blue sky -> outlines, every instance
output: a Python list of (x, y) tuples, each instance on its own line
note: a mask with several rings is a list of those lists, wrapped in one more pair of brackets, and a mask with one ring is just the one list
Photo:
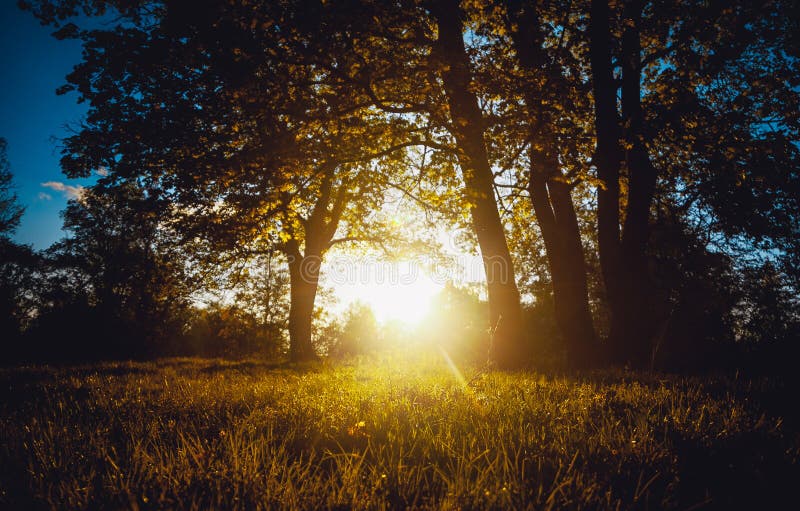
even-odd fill
[(31, 244), (38, 249), (45, 248), (62, 236), (60, 212), (65, 206), (68, 197), (78, 186), (87, 184), (90, 180), (68, 180), (59, 170), (59, 139), (67, 135), (66, 126), (78, 124), (86, 110), (85, 106), (77, 104), (77, 95), (73, 93), (59, 97), (55, 93), (56, 88), (65, 83), (65, 77), (80, 60), (81, 52), (80, 43), (75, 41), (58, 41), (50, 35), (54, 29), (41, 26), (31, 14), (17, 9), (15, 0), (0, 0), (0, 97), (0, 136), (8, 141), (8, 154), (17, 194), (26, 210), (15, 238), (20, 243)]

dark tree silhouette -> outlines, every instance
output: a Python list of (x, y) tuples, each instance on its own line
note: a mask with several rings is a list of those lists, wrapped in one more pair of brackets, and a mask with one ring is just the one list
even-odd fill
[(14, 233), (19, 225), (24, 209), (18, 202), (18, 198), (16, 194), (13, 190), (13, 176), (10, 170), (10, 164), (7, 157), (7, 143), (4, 138), (0, 138), (0, 236), (8, 236)]
[[(102, 182), (85, 190), (81, 197), (70, 201), (64, 213), (64, 226), (69, 235), (48, 249), (49, 271), (55, 286), (44, 298), (36, 332), (40, 342), (62, 344), (60, 356), (70, 358), (70, 350), (74, 357), (149, 357), (166, 352), (165, 345), (180, 335), (183, 329), (193, 285), (184, 265), (184, 256), (174, 242), (176, 234), (160, 215), (163, 206), (158, 196), (147, 192), (134, 182), (111, 184)], [(59, 332), (65, 319), (76, 325), (75, 338), (69, 344)], [(63, 316), (64, 308), (73, 310), (76, 317), (68, 319)]]
[(493, 176), (484, 138), (484, 120), (478, 104), (478, 98), (472, 90), (472, 76), (469, 59), (463, 40), (463, 14), (457, 1), (432, 3), (431, 11), (438, 27), (438, 58), (442, 61), (441, 76), (448, 103), (452, 134), (457, 144), (457, 153), (466, 186), (466, 194), (471, 205), (472, 222), (484, 262), (489, 300), (489, 314), (493, 332), (491, 349), (494, 360), (502, 367), (513, 367), (527, 360), (522, 334), (520, 298), (516, 283), (516, 277), (504, 230), (494, 197)]
[[(797, 117), (796, 59), (776, 57), (796, 53), (787, 43), (791, 38), (784, 16), (792, 12), (790, 3), (774, 2), (771, 15), (747, 4), (665, 3), (662, 9), (652, 2), (628, 1), (610, 8), (608, 1), (591, 1), (589, 38), (597, 139), (595, 163), (601, 184), (598, 194), (598, 235), (600, 260), (612, 316), (610, 339), (611, 357), (617, 362), (643, 366), (649, 362), (653, 337), (657, 329), (647, 251), (660, 249), (648, 243), (654, 203), (672, 194), (688, 199), (699, 181), (714, 182), (736, 180), (736, 175), (758, 169), (756, 173), (783, 175), (777, 196), (791, 194), (796, 166), (796, 150), (778, 150), (775, 156), (763, 150), (767, 147), (793, 147), (789, 140), (798, 140)], [(781, 213), (788, 209), (777, 201), (765, 207), (776, 220), (773, 233), (791, 231), (797, 220)], [(728, 202), (719, 218), (748, 211)], [(761, 186), (737, 186), (740, 194), (751, 195)], [(731, 223), (743, 227), (749, 223), (740, 217)], [(706, 215), (709, 211), (694, 209), (690, 215)], [(715, 195), (698, 192), (713, 201)], [(728, 103), (738, 97), (739, 105)]]
[(19, 225), (24, 209), (18, 202), (18, 198), (13, 189), (13, 177), (7, 157), (7, 144), (4, 138), (0, 138), (0, 336), (3, 340), (2, 353), (3, 358), (10, 360), (18, 358), (22, 348), (19, 344), (21, 331), (29, 322), (34, 311), (33, 290), (33, 277), (39, 259), (30, 247), (16, 243), (11, 238)]

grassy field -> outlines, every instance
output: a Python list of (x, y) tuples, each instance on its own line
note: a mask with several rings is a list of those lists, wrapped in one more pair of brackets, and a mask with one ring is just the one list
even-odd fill
[(207, 509), (375, 509), (392, 508), (485, 509), (627, 509), (769, 508), (785, 498), (800, 501), (797, 427), (780, 386), (770, 380), (698, 379), (617, 372), (573, 376), (488, 372), (463, 366), (458, 373), (439, 356), (408, 358), (396, 356), (299, 367), (251, 362), (183, 359), (146, 363), (115, 363), (69, 368), (36, 367), (0, 370), (0, 507), (18, 509), (54, 508)]

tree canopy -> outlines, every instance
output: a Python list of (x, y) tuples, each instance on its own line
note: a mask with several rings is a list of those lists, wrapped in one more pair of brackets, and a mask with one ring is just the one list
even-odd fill
[[(64, 217), (76, 236), (61, 246), (65, 252), (91, 229), (84, 216), (101, 196), (170, 223), (174, 242), (198, 261), (219, 267), (279, 251), (286, 255), (290, 281), (289, 333), (292, 359), (314, 358), (311, 324), (324, 256), (333, 245), (363, 242), (384, 243), (398, 234), (379, 219), (387, 198), (396, 193), (447, 221), (450, 230), (467, 229), (484, 262), (492, 361), (507, 369), (528, 363), (533, 352), (525, 327), (524, 303), (549, 295), (567, 358), (576, 367), (608, 362), (646, 367), (680, 330), (675, 323), (693, 317), (687, 304), (697, 292), (729, 303), (719, 314), (735, 321), (734, 310), (759, 310), (721, 289), (745, 286), (731, 276), (735, 270), (764, 273), (767, 263), (789, 285), (797, 286), (800, 111), (800, 73), (797, 37), (800, 20), (795, 0), (772, 0), (768, 9), (747, 2), (559, 0), (361, 2), (356, 0), (213, 2), (114, 0), (27, 0), (20, 3), (56, 30), (56, 37), (81, 39), (85, 53), (60, 92), (76, 91), (90, 110), (76, 134), (65, 140), (62, 165), (67, 176), (87, 176), (101, 168), (108, 176), (93, 194), (71, 205)], [(4, 206), (11, 228), (20, 214)], [(149, 247), (145, 232), (126, 231)], [(92, 25), (92, 17), (112, 18), (111, 24)], [(717, 285), (698, 284), (718, 275)]]

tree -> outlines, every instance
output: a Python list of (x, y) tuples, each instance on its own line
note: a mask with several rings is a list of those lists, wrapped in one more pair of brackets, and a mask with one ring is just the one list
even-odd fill
[(67, 140), (62, 164), (67, 175), (85, 175), (93, 169), (104, 168), (115, 178), (144, 180), (150, 187), (158, 187), (169, 200), (188, 241), (208, 240), (210, 253), (224, 249), (245, 257), (278, 249), (287, 255), (291, 275), (290, 352), (293, 361), (314, 358), (310, 327), (322, 259), (332, 245), (371, 237), (359, 223), (366, 208), (375, 206), (381, 195), (377, 180), (367, 178), (374, 172), (370, 162), (391, 157), (406, 145), (395, 143), (395, 132), (404, 126), (403, 119), (375, 115), (350, 92), (342, 88), (320, 62), (322, 42), (309, 40), (310, 35), (323, 39), (332, 33), (310, 12), (300, 12), (297, 6), (270, 3), (214, 5), (171, 2), (131, 7), (114, 2), (37, 2), (35, 14), (48, 23), (74, 15), (79, 7), (100, 15), (108, 7), (117, 7), (127, 23), (109, 30), (81, 30), (72, 24), (63, 25), (58, 36), (82, 38), (86, 49), (85, 60), (72, 73), (64, 90), (75, 89), (92, 104), (85, 127)]
[[(572, 365), (580, 368), (595, 363), (598, 353), (597, 341), (588, 299), (587, 269), (579, 221), (572, 194), (586, 177), (585, 163), (588, 151), (586, 125), (580, 115), (572, 113), (586, 107), (586, 84), (572, 77), (580, 74), (581, 64), (563, 45), (570, 27), (571, 6), (558, 3), (511, 1), (502, 3), (499, 9), (481, 13), (487, 36), (493, 38), (503, 49), (494, 53), (499, 61), (490, 63), (510, 71), (490, 80), (496, 82), (491, 89), (502, 96), (510, 114), (507, 122), (517, 124), (519, 128), (507, 126), (507, 132), (519, 131), (522, 139), (512, 142), (524, 149), (517, 154), (527, 154), (527, 169), (518, 169), (511, 184), (518, 190), (527, 192), (546, 252), (557, 321)], [(546, 20), (562, 29), (559, 34), (545, 32)]]
[(500, 367), (514, 367), (527, 363), (526, 348), (522, 333), (520, 300), (513, 263), (495, 198), (491, 159), (487, 151), (486, 131), (489, 121), (481, 112), (475, 88), (476, 82), (465, 40), (465, 14), (459, 2), (409, 2), (396, 3), (340, 2), (327, 3), (339, 35), (353, 58), (345, 61), (336, 75), (382, 111), (406, 116), (413, 124), (407, 140), (436, 150), (424, 178), (440, 181), (440, 186), (460, 189), (462, 206), (455, 213), (465, 209), (483, 261), (489, 299), (489, 320), (494, 332), (491, 356)]
[[(71, 200), (63, 214), (65, 230), (71, 233), (48, 250), (51, 279), (55, 288), (44, 305), (39, 317), (40, 339), (48, 343), (48, 335), (60, 340), (57, 330), (63, 328), (63, 311), (71, 309), (80, 316), (81, 326), (85, 355), (104, 357), (149, 357), (166, 352), (169, 343), (182, 334), (193, 286), (184, 265), (185, 258), (173, 242), (175, 232), (160, 218), (161, 200), (157, 193), (150, 193), (134, 182), (111, 184), (105, 179), (87, 189), (80, 198)], [(71, 349), (74, 356), (81, 354), (80, 348), (74, 345)]]
[(38, 262), (36, 255), (29, 246), (21, 245), (11, 240), (11, 236), (19, 225), (24, 209), (18, 202), (18, 197), (13, 191), (13, 177), (7, 157), (7, 144), (4, 138), (0, 138), (0, 335), (9, 345), (3, 346), (4, 356), (11, 358), (16, 358), (21, 347), (11, 344), (19, 341), (20, 334), (30, 321), (34, 311), (33, 288), (33, 275)]
[(489, 300), (490, 323), (493, 329), (492, 355), (500, 367), (513, 367), (525, 361), (526, 357), (522, 334), (520, 297), (516, 284), (516, 275), (494, 196), (494, 181), (483, 132), (484, 120), (471, 84), (473, 78), (463, 39), (463, 14), (457, 1), (431, 3), (431, 12), (438, 26), (438, 49), (441, 62), (441, 76), (448, 103), (452, 135), (456, 139), (458, 160), (463, 174), (473, 225), (484, 262)]
[[(797, 164), (797, 114), (796, 58), (784, 58), (798, 51), (790, 43), (797, 17), (787, 20), (779, 14), (791, 12), (790, 3), (774, 2), (771, 15), (748, 4), (656, 3), (631, 0), (611, 9), (607, 1), (591, 1), (589, 46), (595, 105), (594, 112), (597, 142), (595, 163), (601, 186), (598, 191), (598, 237), (601, 263), (612, 316), (610, 339), (613, 360), (641, 366), (648, 362), (654, 330), (654, 299), (648, 267), (649, 240), (654, 199), (665, 199), (664, 195), (713, 199), (716, 194), (698, 190), (701, 198), (687, 192), (697, 181), (728, 182), (749, 168), (764, 176), (781, 175), (773, 190), (790, 203)], [(771, 231), (781, 240), (797, 226), (797, 219), (785, 214), (787, 203), (774, 202), (767, 207), (763, 201), (761, 216), (777, 219)], [(718, 210), (723, 218), (747, 210), (728, 203)], [(740, 196), (762, 197), (758, 186), (739, 188)], [(729, 232), (754, 225), (739, 217), (728, 225)], [(704, 214), (696, 209), (691, 214)]]
[(18, 197), (12, 190), (12, 183), (13, 177), (10, 171), (10, 166), (7, 156), (7, 143), (5, 139), (0, 137), (0, 235), (5, 237), (14, 233), (19, 224), (25, 208), (18, 204)]

